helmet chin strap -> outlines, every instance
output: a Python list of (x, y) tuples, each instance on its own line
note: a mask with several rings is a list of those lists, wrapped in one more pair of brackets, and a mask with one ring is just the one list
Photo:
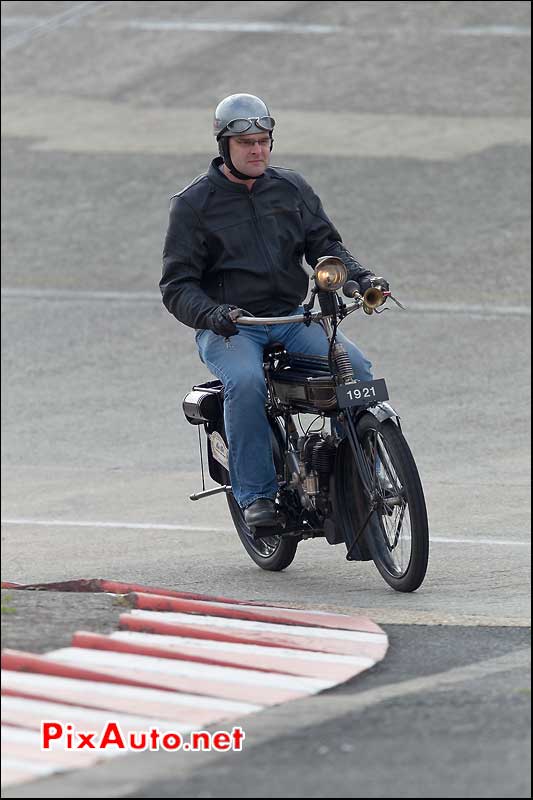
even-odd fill
[[(220, 155), (223, 159), (224, 163), (232, 174), (239, 179), (244, 181), (253, 180), (261, 176), (253, 176), (247, 175), (237, 170), (232, 161), (230, 154), (229, 137), (221, 137), (218, 142)], [(270, 150), (272, 150), (273, 144), (273, 138), (271, 133), (270, 135)]]

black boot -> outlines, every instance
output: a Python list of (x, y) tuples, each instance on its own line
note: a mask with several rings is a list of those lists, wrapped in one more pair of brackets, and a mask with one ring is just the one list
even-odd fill
[(246, 523), (250, 528), (276, 526), (276, 507), (274, 501), (268, 498), (259, 498), (244, 510), (244, 518)]

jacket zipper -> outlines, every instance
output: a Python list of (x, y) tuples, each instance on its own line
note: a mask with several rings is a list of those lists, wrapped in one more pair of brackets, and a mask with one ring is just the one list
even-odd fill
[(222, 273), (220, 273), (218, 281), (218, 286), (221, 291), (220, 294), (221, 294), (221, 298), (220, 302), (223, 304), (226, 302), (225, 297), (225, 290), (224, 277)]
[(251, 193), (248, 194), (252, 214), (252, 218), (258, 235), (259, 242), (263, 250), (274, 284), (276, 284), (276, 277), (272, 260), (259, 223), (254, 202), (254, 199)]

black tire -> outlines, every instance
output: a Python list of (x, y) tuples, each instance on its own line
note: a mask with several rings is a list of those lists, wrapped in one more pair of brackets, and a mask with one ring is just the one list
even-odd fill
[[(429, 540), (427, 514), (422, 486), (415, 462), (406, 440), (396, 424), (390, 418), (380, 423), (372, 413), (365, 413), (357, 423), (357, 436), (363, 447), (379, 506), (371, 515), (360, 544), (361, 550), (369, 554), (383, 578), (397, 592), (412, 592), (419, 588), (426, 574), (429, 552)], [(340, 464), (338, 474), (343, 476), (338, 488), (338, 506), (348, 550), (368, 516), (370, 507), (351, 449), (345, 440), (339, 452)], [(376, 463), (382, 465), (378, 470), (383, 479), (376, 478)]]
[(232, 494), (227, 495), (228, 504), (233, 521), (240, 539), (245, 549), (252, 559), (258, 566), (267, 571), (280, 571), (288, 567), (292, 562), (295, 556), (298, 543), (297, 539), (289, 537), (273, 536), (254, 540), (251, 532), (244, 520), (244, 514)]
[[(298, 544), (298, 539), (288, 536), (273, 536), (254, 540), (252, 533), (246, 524), (244, 518), (244, 513), (230, 492), (227, 496), (228, 506), (236, 529), (242, 544), (249, 555), (258, 566), (267, 571), (280, 571), (288, 567), (292, 562), (295, 556)], [(283, 461), (284, 441), (282, 431), (277, 420), (269, 418), (272, 430), (272, 439), (274, 459), (279, 480), (283, 480)], [(229, 485), (229, 473), (227, 482)]]

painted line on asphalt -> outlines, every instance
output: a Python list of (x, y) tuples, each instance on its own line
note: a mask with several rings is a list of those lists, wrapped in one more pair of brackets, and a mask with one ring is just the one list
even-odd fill
[(189, 31), (227, 33), (240, 32), (246, 33), (303, 34), (336, 34), (345, 32), (345, 28), (332, 25), (287, 23), (283, 22), (258, 22), (210, 20), (204, 21), (178, 20), (149, 20), (135, 19), (122, 23), (115, 23), (111, 27), (128, 28), (149, 31)]
[(50, 289), (34, 287), (30, 288), (2, 288), (1, 293), (2, 299), (9, 300), (26, 299), (55, 301), (60, 300), (66, 300), (70, 301), (77, 300), (106, 302), (108, 301), (161, 303), (161, 295), (156, 292), (137, 292), (115, 291), (56, 289)]
[(462, 538), (431, 536), (431, 542), (434, 542), (448, 544), (471, 544), (475, 545), (480, 544), (507, 546), (512, 545), (516, 546), (531, 547), (531, 541), (507, 540), (500, 540), (488, 538)]
[[(168, 32), (169, 31), (188, 31), (224, 33), (228, 32), (290, 34), (338, 34), (353, 35), (355, 27), (314, 24), (304, 24), (280, 22), (262, 22), (232, 21), (228, 22), (219, 20), (205, 21), (177, 20), (147, 20), (137, 19), (121, 23), (111, 23), (111, 27), (122, 28), (126, 27), (139, 30)], [(461, 28), (439, 29), (433, 27), (430, 33), (433, 37), (438, 36), (531, 36), (531, 30), (528, 26), (506, 25), (488, 25), (484, 26), (469, 26)], [(358, 26), (357, 31), (359, 38), (366, 36), (400, 36), (404, 38), (414, 35), (412, 29), (398, 27), (366, 29)], [(426, 38), (427, 31), (417, 33)]]
[[(235, 533), (234, 529), (230, 527), (200, 526), (157, 523), (136, 523), (117, 521), (97, 521), (63, 520), (56, 519), (46, 520), (31, 518), (5, 518), (1, 520), (1, 525), (15, 525), (51, 527), (107, 528), (116, 529), (146, 530), (161, 531), (177, 531), (201, 533)], [(511, 539), (506, 540), (487, 538), (461, 538), (432, 536), (430, 540), (434, 543), (455, 544), (470, 544), (475, 545), (482, 544), (504, 546), (530, 547), (532, 543)]]
[[(72, 302), (74, 300), (108, 302), (153, 303), (161, 304), (161, 295), (155, 292), (143, 292), (55, 289), (41, 289), (36, 288), (5, 288), (1, 290), (2, 300), (19, 300), (24, 299)], [(526, 305), (502, 306), (475, 304), (468, 305), (451, 303), (427, 303), (416, 301), (407, 304), (406, 310), (419, 313), (436, 314), (482, 315), (490, 317), (511, 316), (531, 316), (531, 307)]]
[[(348, 26), (324, 25), (325, 24), (233, 20), (199, 20), (175, 19), (171, 20), (143, 19), (106, 22), (106, 28), (120, 29), (129, 28), (143, 31), (178, 32), (182, 31), (226, 33), (240, 32), (244, 33), (277, 34), (340, 34), (353, 35), (355, 28)], [(433, 36), (460, 36), (531, 37), (531, 29), (525, 25), (500, 24), (498, 25), (468, 26), (460, 28), (433, 28), (429, 31), (418, 31), (405, 27), (357, 28), (358, 36), (389, 36), (406, 38), (414, 35)], [(24, 16), (17, 15), (2, 15), (2, 27), (33, 26), (19, 34), (19, 38), (31, 38), (35, 32), (48, 32), (67, 23), (73, 23), (91, 10), (73, 15), (75, 10), (94, 3), (82, 3), (81, 5), (54, 17), (30, 15)]]
[(9, 36), (2, 42), (1, 49), (2, 55), (26, 43), (31, 40), (56, 30), (63, 26), (76, 21), (89, 14), (91, 14), (108, 4), (105, 2), (95, 2), (91, 1), (83, 2), (76, 5), (59, 14), (43, 19), (25, 30)]
[(469, 26), (457, 29), (450, 29), (446, 31), (450, 35), (473, 36), (495, 36), (510, 37), (514, 36), (523, 37), (531, 37), (531, 28), (526, 26), (510, 25), (486, 25), (484, 26)]
[[(355, 27), (314, 24), (304, 24), (280, 22), (259, 22), (236, 21), (227, 22), (219, 20), (205, 21), (177, 20), (146, 20), (138, 19), (117, 23), (111, 23), (111, 27), (123, 29), (125, 27), (139, 30), (168, 32), (177, 31), (188, 31), (226, 33), (240, 32), (244, 33), (279, 34), (335, 34), (354, 35)], [(485, 26), (469, 26), (461, 28), (438, 29), (433, 27), (429, 33), (432, 37), (449, 36), (470, 36), (531, 37), (531, 30), (528, 26), (506, 25), (487, 25)], [(366, 36), (388, 36), (410, 38), (414, 35), (427, 37), (428, 31), (415, 32), (411, 29), (398, 27), (367, 28), (357, 27), (357, 34), (360, 38)]]
[(208, 532), (221, 533), (234, 531), (234, 529), (229, 527), (224, 528), (213, 526), (206, 527), (190, 525), (162, 524), (160, 523), (133, 523), (117, 521), (91, 521), (69, 520), (42, 520), (30, 518), (8, 518), (0, 520), (2, 525), (32, 525), (48, 527), (76, 527), (85, 528), (89, 527), (102, 528), (109, 528), (141, 530)]

